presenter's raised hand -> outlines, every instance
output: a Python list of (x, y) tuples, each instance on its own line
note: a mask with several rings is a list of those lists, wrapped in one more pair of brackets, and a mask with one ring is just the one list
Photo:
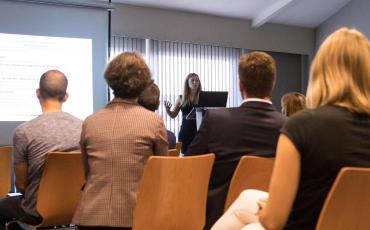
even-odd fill
[(164, 103), (167, 113), (170, 113), (172, 105), (172, 103), (168, 101), (164, 101)]

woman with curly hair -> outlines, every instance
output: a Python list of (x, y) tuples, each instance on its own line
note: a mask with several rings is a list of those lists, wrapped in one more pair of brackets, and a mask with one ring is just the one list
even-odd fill
[(150, 72), (148, 67), (140, 55), (126, 52), (119, 55), (108, 64), (104, 76), (115, 97), (106, 107), (88, 117), (83, 124), (80, 144), (84, 161), (86, 181), (82, 197), (74, 215), (73, 223), (79, 226), (79, 229), (107, 229), (111, 228), (130, 229), (133, 221), (133, 211), (136, 201), (136, 194), (143, 171), (144, 166), (151, 155), (167, 155), (168, 145), (166, 131), (162, 119), (154, 113), (144, 108), (138, 104), (138, 97), (145, 88), (152, 83)]

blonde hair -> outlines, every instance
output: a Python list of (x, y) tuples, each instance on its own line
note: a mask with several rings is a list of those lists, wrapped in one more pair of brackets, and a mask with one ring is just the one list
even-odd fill
[(309, 107), (314, 108), (325, 105), (338, 105), (343, 106), (353, 112), (370, 114), (370, 49), (369, 40), (360, 32), (354, 29), (341, 28), (328, 37), (321, 46), (314, 59), (311, 68), (311, 73), (307, 93), (307, 103)]
[[(184, 85), (183, 93), (181, 99), (180, 107), (182, 107), (189, 103), (190, 103), (190, 89), (189, 84), (188, 82), (191, 77), (198, 77), (198, 80), (199, 78), (199, 76), (195, 73), (191, 73), (189, 74), (188, 74), (185, 80)], [(202, 87), (201, 88), (201, 84), (200, 79), (199, 81), (199, 86), (197, 90), (196, 95), (194, 102), (194, 104), (196, 104), (198, 103), (199, 95), (200, 92)]]
[(281, 100), (282, 110), (283, 114), (287, 116), (291, 116), (293, 114), (298, 111), (306, 108), (306, 97), (302, 94), (295, 92), (289, 92), (291, 93), (284, 94)]

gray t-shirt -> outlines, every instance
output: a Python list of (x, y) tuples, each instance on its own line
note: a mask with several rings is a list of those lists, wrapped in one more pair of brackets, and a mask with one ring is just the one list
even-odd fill
[(13, 153), (14, 163), (21, 163), (23, 162), (28, 164), (27, 181), (28, 182), (22, 202), (22, 209), (31, 216), (36, 217), (40, 217), (36, 210), (36, 204), (38, 188), (44, 165), (48, 152), (57, 151), (67, 152), (80, 150), (79, 142), (81, 131), (82, 121), (67, 113), (63, 112), (52, 112), (43, 114), (32, 120), (19, 125), (14, 131), (13, 142), (14, 148)]

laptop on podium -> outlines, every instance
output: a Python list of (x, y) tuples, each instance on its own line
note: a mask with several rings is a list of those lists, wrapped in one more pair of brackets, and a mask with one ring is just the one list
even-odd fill
[(226, 91), (201, 91), (199, 95), (199, 98), (197, 107), (226, 107), (228, 95), (228, 92)]

